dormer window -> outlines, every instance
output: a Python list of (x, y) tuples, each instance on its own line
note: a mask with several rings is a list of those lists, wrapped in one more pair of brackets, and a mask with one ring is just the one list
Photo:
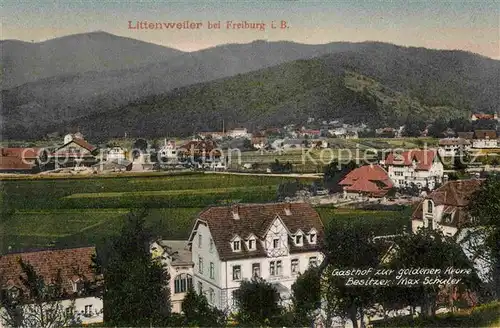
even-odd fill
[(20, 289), (14, 286), (7, 290), (9, 298), (12, 300), (16, 300), (20, 295)]
[(432, 214), (433, 212), (433, 203), (430, 199), (427, 203), (427, 213)]
[(249, 239), (248, 242), (248, 250), (255, 250), (256, 246), (256, 240), (254, 239)]
[(295, 235), (295, 245), (298, 246), (302, 246), (303, 244), (303, 235), (300, 233)]
[(74, 278), (72, 282), (72, 285), (73, 293), (80, 293), (83, 289), (83, 282), (81, 278)]
[(233, 241), (233, 251), (240, 251), (240, 242), (238, 239), (237, 241)]
[(309, 244), (316, 244), (317, 240), (317, 234), (315, 229), (313, 229), (309, 232), (308, 236), (308, 240)]

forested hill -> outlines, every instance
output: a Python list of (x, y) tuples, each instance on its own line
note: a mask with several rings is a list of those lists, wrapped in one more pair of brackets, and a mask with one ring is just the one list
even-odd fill
[[(368, 123), (374, 125), (389, 125), (404, 124), (407, 120), (420, 119), (430, 120), (465, 116), (472, 112), (492, 112), (500, 108), (499, 91), (500, 61), (461, 51), (442, 51), (419, 48), (409, 48), (380, 43), (367, 43), (364, 47), (335, 53), (313, 59), (299, 60), (244, 74), (176, 89), (158, 95), (146, 97), (125, 106), (114, 108), (104, 105), (96, 112), (85, 116), (85, 111), (68, 125), (80, 127), (84, 134), (95, 138), (125, 135), (151, 137), (170, 135), (190, 135), (198, 131), (220, 129), (223, 118), (230, 125), (244, 125), (249, 127), (282, 125), (288, 123), (301, 123), (311, 116), (324, 119), (342, 117), (348, 121)], [(43, 132), (65, 129), (68, 123), (43, 126)]]
[(420, 118), (430, 120), (466, 116), (472, 111), (492, 112), (499, 107), (499, 90), (500, 62), (468, 53), (457, 51), (439, 51), (420, 48), (407, 48), (373, 42), (369, 50), (339, 53), (308, 60), (299, 60), (259, 71), (175, 90), (171, 92), (141, 100), (118, 109), (82, 118), (74, 122), (96, 137), (103, 134), (120, 135), (126, 132), (130, 135), (162, 136), (166, 134), (178, 134), (189, 135), (202, 130), (220, 129), (222, 119), (231, 124), (241, 124), (252, 127), (304, 122), (310, 116), (324, 118), (343, 117), (350, 122), (364, 122), (374, 125), (388, 125), (403, 124), (408, 120)]

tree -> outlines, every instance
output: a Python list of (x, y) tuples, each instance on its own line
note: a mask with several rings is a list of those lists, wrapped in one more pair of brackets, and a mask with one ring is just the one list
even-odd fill
[(444, 135), (444, 133), (448, 127), (448, 126), (447, 122), (439, 120), (438, 121), (434, 121), (430, 126), (428, 130), (428, 136), (430, 136), (436, 138), (442, 138)]
[(298, 191), (301, 190), (302, 186), (299, 180), (298, 179), (294, 181), (286, 181), (282, 183), (278, 186), (277, 195), (278, 200), (283, 200), (288, 197), (293, 198), (291, 197), (295, 197)]
[(326, 257), (326, 261), (322, 275), (322, 292), (323, 298), (328, 301), (324, 306), (327, 310), (329, 317), (327, 321), (331, 321), (332, 316), (348, 317), (352, 321), (353, 327), (358, 328), (358, 318), (363, 320), (366, 309), (373, 305), (375, 288), (366, 286), (360, 287), (346, 286), (346, 281), (333, 274), (334, 269), (355, 269), (373, 268), (378, 267), (380, 257), (379, 248), (373, 240), (373, 232), (371, 226), (353, 224), (357, 219), (353, 218), (353, 220), (332, 220), (326, 230), (325, 246), (324, 252)]
[(142, 152), (143, 155), (147, 150), (148, 146), (148, 142), (144, 139), (140, 139), (142, 138), (138, 139), (134, 142), (133, 147), (132, 154), (134, 158), (138, 158)]
[(274, 325), (281, 321), (282, 308), (279, 304), (280, 296), (272, 284), (259, 277), (255, 277), (251, 280), (242, 281), (239, 289), (235, 291), (235, 297), (238, 308), (238, 313), (236, 318), (240, 325), (250, 326), (261, 325)]
[[(426, 268), (441, 269), (443, 273), (448, 267), (453, 267), (457, 269), (470, 269), (475, 274), (460, 277), (462, 279), (460, 283), (462, 287), (472, 290), (477, 289), (479, 281), (472, 263), (468, 259), (460, 246), (452, 237), (444, 236), (440, 230), (433, 230), (425, 228), (419, 230), (413, 234), (404, 235), (396, 239), (397, 250), (392, 256), (389, 267), (397, 271), (406, 268)], [(443, 289), (438, 285), (419, 285), (415, 286), (391, 286), (392, 298), (398, 298), (404, 301), (404, 306), (421, 306), (423, 316), (434, 316), (437, 308), (437, 296)], [(442, 274), (435, 277), (445, 279), (450, 275)], [(423, 278), (418, 276), (413, 278)]]
[(170, 278), (168, 273), (159, 260), (154, 260), (150, 254), (149, 245), (151, 234), (145, 227), (145, 218), (148, 212), (144, 210), (133, 210), (126, 219), (120, 235), (112, 239), (107, 247), (98, 248), (95, 259), (95, 269), (98, 273), (102, 273), (104, 278), (104, 291), (103, 295), (104, 311), (104, 319), (105, 323), (116, 326), (139, 326), (164, 325), (169, 318), (171, 309), (168, 282)]
[(190, 288), (184, 298), (182, 305), (182, 309), (185, 319), (184, 324), (191, 327), (225, 327), (227, 319), (226, 313), (212, 306), (210, 306), (205, 296), (197, 294), (192, 288)]
[(294, 284), (292, 286), (292, 296), (294, 319), (294, 325), (301, 326), (307, 326), (316, 320), (316, 311), (321, 307), (321, 279), (320, 272), (318, 267), (312, 267), (298, 277)]
[(468, 208), (468, 213), (473, 220), (469, 226), (470, 227), (468, 239), (473, 239), (478, 238), (482, 241), (477, 244), (473, 245), (472, 250), (476, 256), (484, 259), (492, 268), (491, 272), (493, 280), (493, 291), (496, 299), (500, 299), (500, 200), (500, 175), (490, 175), (482, 184), (478, 191), (473, 194), (470, 200)]
[(335, 160), (333, 161), (324, 168), (324, 183), (325, 187), (331, 191), (339, 191), (340, 189), (338, 183), (350, 172), (358, 167), (357, 163), (352, 160), (344, 164)]
[(455, 156), (454, 159), (454, 164), (453, 166), (455, 170), (463, 172), (466, 168), (467, 170), (468, 165), (470, 162), (470, 158), (467, 153), (463, 152), (461, 152)]
[(61, 300), (66, 296), (62, 288), (62, 279), (59, 271), (54, 282), (50, 284), (46, 284), (44, 277), (37, 273), (31, 264), (26, 263), (19, 259), (19, 264), (22, 271), (20, 278), (23, 288), (2, 289), (0, 295), (0, 308), (4, 309), (0, 315), (0, 320), (8, 327), (28, 327), (55, 328), (78, 323), (72, 313), (74, 309), (74, 300), (72, 300), (69, 311), (64, 307)]

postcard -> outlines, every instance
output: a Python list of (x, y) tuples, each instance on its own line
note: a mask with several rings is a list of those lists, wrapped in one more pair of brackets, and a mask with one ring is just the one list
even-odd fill
[(5, 0), (1, 12), (2, 95), (0, 121), (0, 327), (112, 326), (117, 327), (424, 327), (500, 327), (500, 8), (497, 1), (447, 1), (197, 0), (147, 1)]

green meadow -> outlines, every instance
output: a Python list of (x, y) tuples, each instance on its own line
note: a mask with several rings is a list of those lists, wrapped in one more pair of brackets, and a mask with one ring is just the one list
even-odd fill
[[(67, 247), (96, 244), (118, 233), (125, 217), (131, 208), (149, 207), (146, 223), (156, 235), (168, 239), (184, 239), (188, 237), (197, 214), (207, 206), (237, 201), (243, 203), (276, 201), (277, 188), (280, 183), (293, 178), (266, 176), (254, 176), (192, 173), (187, 175), (157, 176), (126, 176), (99, 178), (15, 179), (1, 180), (0, 201), (2, 205), (0, 221), (0, 252), (52, 247)], [(331, 219), (346, 219), (357, 220), (361, 223), (380, 225), (381, 229), (390, 233), (407, 222), (402, 213), (394, 211), (374, 211), (342, 210), (331, 207), (319, 207), (318, 211), (326, 224)], [(313, 179), (305, 178), (301, 181), (311, 183)]]

